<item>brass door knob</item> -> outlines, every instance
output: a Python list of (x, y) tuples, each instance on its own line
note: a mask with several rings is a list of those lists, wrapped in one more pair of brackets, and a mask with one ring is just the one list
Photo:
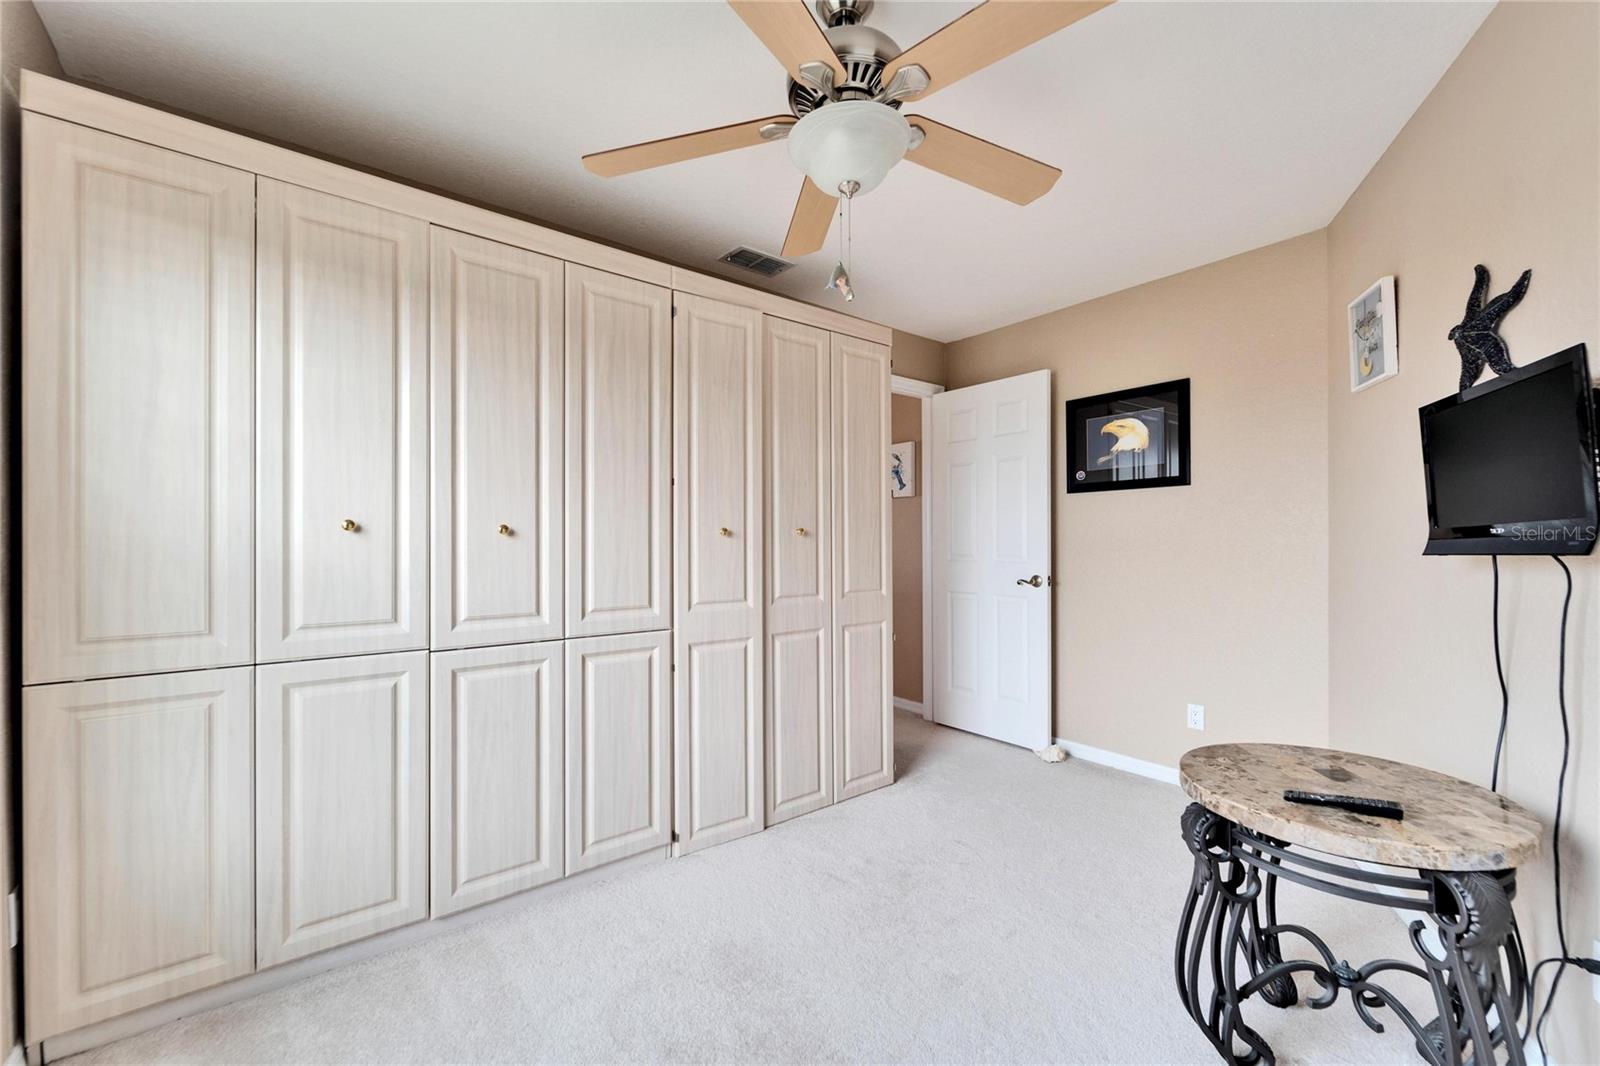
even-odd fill
[(721, 527), (719, 530), (719, 535), (723, 537), (730, 537), (733, 535), (731, 530), (726, 527)]
[(340, 528), (347, 532), (357, 532), (360, 528), (359, 524), (354, 519), (346, 518), (341, 523)]
[(803, 527), (797, 527), (794, 531), (795, 535), (798, 536), (803, 537), (807, 535), (807, 530)]
[(502, 523), (498, 526), (497, 531), (499, 535), (506, 536), (511, 536), (513, 531), (511, 527), (507, 524)]
[(1026, 579), (1017, 579), (1016, 584), (1020, 586), (1025, 585), (1031, 586), (1035, 588), (1041, 587), (1044, 583), (1044, 579), (1039, 575), (1036, 574)]

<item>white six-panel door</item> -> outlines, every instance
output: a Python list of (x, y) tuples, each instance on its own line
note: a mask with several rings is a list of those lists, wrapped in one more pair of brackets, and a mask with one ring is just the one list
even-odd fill
[(558, 879), (564, 874), (564, 648), (560, 641), (436, 653), (430, 658), (432, 914), (438, 917)]
[(258, 662), (427, 647), (427, 224), (333, 196), (263, 178), (258, 184), (258, 517)]
[(679, 851), (686, 852), (762, 830), (764, 823), (763, 537), (762, 532), (762, 315), (752, 310), (681, 293), (675, 295), (674, 387), (675, 465), (675, 620), (674, 665), (676, 827)]
[(23, 682), (29, 683), (246, 663), (252, 659), (252, 297), (255, 176), (29, 113), (24, 119), (25, 215), (23, 406)]
[(767, 456), (765, 466), (767, 548), (766, 745), (766, 821), (771, 825), (833, 802), (832, 581), (831, 557), (832, 519), (831, 337), (828, 331), (767, 316), (764, 325)]
[(927, 608), (931, 620), (935, 721), (1036, 750), (1051, 744), (1051, 517), (1050, 372), (1046, 370), (942, 393), (932, 398), (932, 424), (925, 473), (938, 488), (929, 497), (932, 594)]
[(889, 348), (836, 334), (832, 337), (834, 436), (834, 641), (835, 797), (840, 800), (892, 783), (894, 774), (892, 705), (892, 576), (890, 562), (887, 462), (889, 443)]
[(251, 668), (242, 667), (27, 688), (23, 692), (24, 860), (27, 1031), (32, 1042), (251, 972), (254, 968), (251, 781)]
[(566, 640), (566, 866), (568, 875), (667, 845), (671, 835), (670, 784), (670, 633), (660, 632)]
[(568, 637), (659, 630), (670, 628), (671, 386), (671, 290), (569, 263), (566, 271), (567, 607)]
[(562, 261), (433, 226), (431, 282), (432, 542), (432, 648), (446, 648), (554, 639), (563, 635), (563, 448), (563, 267)]
[(428, 653), (416, 652), (268, 665), (256, 668), (257, 955), (259, 966), (267, 967), (428, 917)]

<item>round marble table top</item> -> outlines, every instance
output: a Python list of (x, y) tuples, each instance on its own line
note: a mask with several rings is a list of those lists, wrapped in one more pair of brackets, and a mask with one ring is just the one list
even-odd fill
[[(1180, 761), (1180, 781), (1185, 792), (1204, 807), (1240, 825), (1278, 839), (1342, 857), (1411, 868), (1446, 871), (1496, 870), (1520, 866), (1538, 854), (1542, 831), (1541, 823), (1523, 807), (1489, 790), (1440, 773), (1375, 757), (1320, 748), (1274, 744), (1221, 744), (1192, 749)], [(1286, 789), (1395, 800), (1405, 809), (1403, 821), (1284, 801)]]

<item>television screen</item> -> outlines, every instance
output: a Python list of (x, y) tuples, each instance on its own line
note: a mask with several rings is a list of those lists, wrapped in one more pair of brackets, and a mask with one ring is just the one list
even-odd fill
[(1420, 409), (1420, 415), (1431, 530), (1425, 554), (1583, 554), (1592, 549), (1596, 534), (1596, 463), (1593, 396), (1584, 347), (1580, 345)]

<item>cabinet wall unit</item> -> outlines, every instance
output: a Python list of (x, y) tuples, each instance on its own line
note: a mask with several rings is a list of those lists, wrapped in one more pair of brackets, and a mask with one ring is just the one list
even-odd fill
[(261, 178), (258, 184), (258, 554), (257, 661), (427, 648), (427, 347), (428, 226), (421, 221), (303, 188)]
[(564, 874), (564, 647), (554, 642), (435, 653), (431, 658), (431, 895), (433, 916), (444, 915), (558, 879)]
[(61, 1050), (154, 1017), (278, 980), (259, 971), (508, 896), (620, 859), (719, 844), (891, 780), (888, 668), (886, 328), (596, 243), (59, 80), (23, 72), (22, 869), (28, 1035)]
[(834, 593), (833, 634), (834, 650), (835, 797), (841, 800), (881, 787), (893, 781), (892, 654), (892, 600), (886, 460), (889, 444), (889, 349), (885, 346), (835, 334), (832, 341), (834, 433)]
[(760, 831), (764, 826), (763, 526), (762, 521), (762, 314), (749, 309), (686, 294), (676, 294), (674, 323), (675, 531), (674, 747), (675, 823), (681, 853)]
[(825, 330), (769, 316), (765, 320), (766, 402), (766, 526), (767, 530), (766, 821), (771, 825), (833, 802), (832, 583), (832, 395), (831, 334)]
[(663, 630), (671, 627), (670, 594), (672, 294), (669, 289), (570, 264), (566, 271), (567, 529), (567, 636), (582, 636)]
[(23, 676), (27, 684), (252, 662), (252, 297), (255, 177), (247, 173), (30, 113), (24, 122), (23, 465)]
[(264, 665), (256, 669), (257, 964), (266, 967), (426, 918), (429, 912), (428, 883), (427, 652)]
[(243, 667), (25, 688), (23, 697), (25, 968), (27, 1032), (31, 1042), (253, 971), (251, 775), (251, 668)]
[(432, 647), (441, 648), (559, 639), (564, 628), (563, 583), (563, 267), (559, 260), (433, 226), (431, 278), (432, 546)]
[(670, 633), (659, 632), (566, 640), (566, 866), (568, 875), (668, 845), (671, 832), (670, 785)]

